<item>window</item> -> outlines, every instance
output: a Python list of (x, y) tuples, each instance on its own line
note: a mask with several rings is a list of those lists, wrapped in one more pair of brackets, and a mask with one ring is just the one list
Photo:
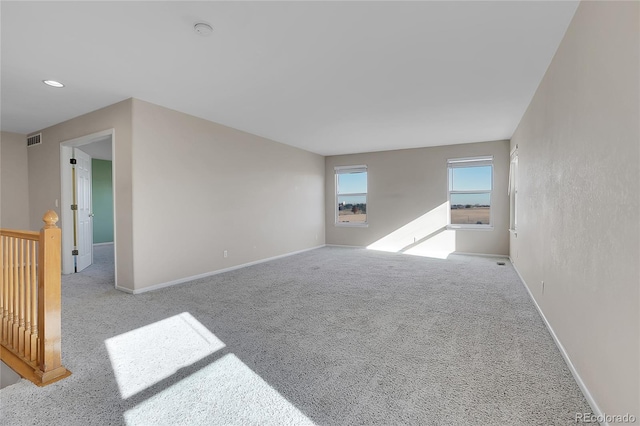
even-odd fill
[(450, 211), (449, 226), (453, 228), (465, 228), (476, 229), (491, 228), (491, 202), (493, 183), (493, 156), (483, 157), (452, 159), (448, 160), (448, 171)]
[(335, 167), (336, 185), (336, 225), (355, 226), (367, 226), (367, 166)]
[(518, 159), (518, 149), (516, 144), (516, 148), (512, 151), (511, 156), (509, 177), (509, 181), (508, 194), (510, 198), (510, 230), (515, 232), (517, 224), (517, 194), (518, 190), (517, 181)]

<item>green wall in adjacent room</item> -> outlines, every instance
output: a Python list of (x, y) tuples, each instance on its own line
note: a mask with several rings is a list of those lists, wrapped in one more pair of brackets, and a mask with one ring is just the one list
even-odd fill
[(92, 159), (92, 207), (94, 215), (93, 226), (93, 243), (98, 243), (113, 242), (114, 235), (113, 198), (112, 175), (112, 161)]

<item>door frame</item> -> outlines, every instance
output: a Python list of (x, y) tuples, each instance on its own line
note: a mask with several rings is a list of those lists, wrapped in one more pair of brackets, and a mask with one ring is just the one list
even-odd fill
[(62, 240), (62, 274), (69, 274), (74, 273), (73, 258), (71, 252), (73, 248), (73, 216), (70, 208), (73, 199), (72, 188), (73, 186), (71, 168), (69, 166), (73, 153), (73, 148), (78, 147), (92, 143), (109, 136), (111, 137), (112, 163), (112, 181), (114, 220), (114, 252), (115, 286), (117, 289), (117, 267), (116, 194), (116, 185), (115, 128), (109, 129), (72, 139), (64, 141), (60, 143), (60, 167), (61, 189), (61, 202), (60, 206), (61, 218)]

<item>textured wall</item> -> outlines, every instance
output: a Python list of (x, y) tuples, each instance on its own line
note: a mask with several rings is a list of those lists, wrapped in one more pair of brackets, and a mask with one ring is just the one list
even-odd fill
[[(310, 248), (324, 244), (324, 158), (318, 155), (142, 101), (133, 100), (133, 167), (135, 275), (136, 290), (275, 256)], [(222, 257), (226, 249), (229, 257)]]
[[(27, 156), (26, 135), (6, 132), (1, 132), (0, 141), (0, 227), (14, 229), (30, 229), (29, 219), (28, 168)], [(35, 229), (40, 229), (42, 222)], [(46, 212), (42, 211), (41, 216)]]
[[(509, 141), (495, 141), (468, 144), (325, 157), (325, 196), (327, 201), (325, 209), (326, 233), (327, 244), (367, 246), (377, 242), (408, 224), (416, 224), (415, 235), (408, 235), (410, 243), (424, 239), (423, 230), (432, 225), (435, 219), (440, 222), (433, 229), (446, 225), (445, 209), (439, 207), (448, 201), (447, 159), (454, 158), (494, 155), (494, 189), (492, 198), (493, 230), (456, 230), (444, 231), (421, 243), (425, 251), (452, 251), (508, 255), (509, 202), (507, 192), (509, 161)], [(368, 165), (368, 197), (367, 205), (369, 227), (347, 227), (335, 225), (335, 188), (334, 167), (350, 165)], [(398, 246), (394, 241), (390, 244), (396, 248), (407, 245), (400, 241)], [(434, 219), (424, 217), (431, 211)], [(413, 249), (420, 250), (420, 246)]]
[(639, 337), (640, 235), (639, 200), (640, 196), (639, 65), (639, 4), (635, 2), (582, 2), (552, 62), (511, 142), (519, 151), (518, 235), (511, 242), (511, 257), (555, 332), (596, 403), (607, 414), (640, 414)]

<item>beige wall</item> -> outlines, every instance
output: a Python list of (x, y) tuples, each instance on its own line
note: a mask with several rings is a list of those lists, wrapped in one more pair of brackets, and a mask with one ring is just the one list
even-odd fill
[(640, 284), (639, 201), (640, 194), (639, 117), (639, 3), (582, 2), (551, 64), (511, 142), (519, 151), (518, 237), (512, 239), (511, 254), (516, 266), (599, 408), (608, 414), (630, 413), (640, 417), (639, 288)]
[[(133, 171), (135, 275), (136, 290), (275, 256), (324, 245), (324, 160), (321, 156), (139, 100), (133, 100)], [(223, 257), (223, 250), (228, 250), (228, 258)]]
[[(60, 143), (111, 128), (115, 128), (115, 220), (118, 286), (125, 290), (138, 291), (145, 288), (324, 244), (324, 162), (323, 157), (141, 101), (130, 99), (42, 130), (43, 145), (28, 150), (30, 220), (31, 228), (39, 229), (41, 213), (51, 208), (61, 213), (55, 205), (60, 198)], [(228, 250), (228, 258), (223, 258), (223, 250)]]
[[(325, 168), (325, 196), (327, 200), (325, 211), (327, 244), (358, 246), (368, 246), (372, 244), (391, 251), (429, 252), (433, 251), (495, 254), (508, 255), (508, 235), (509, 219), (507, 190), (509, 161), (509, 141), (494, 141), (478, 143), (326, 157)], [(492, 197), (492, 221), (494, 226), (493, 230), (441, 230), (446, 224), (446, 204), (448, 197), (447, 159), (453, 158), (480, 156), (494, 155), (494, 191)], [(367, 208), (369, 227), (344, 227), (335, 225), (335, 187), (334, 166), (368, 165), (368, 193)]]
[(131, 101), (130, 99), (78, 117), (42, 130), (42, 145), (32, 147), (28, 149), (29, 174), (29, 189), (30, 225), (32, 229), (40, 229), (42, 213), (53, 208), (60, 216), (60, 207), (54, 206), (61, 197), (60, 166), (60, 143), (66, 141), (113, 128), (115, 129), (114, 143), (115, 153), (114, 164), (116, 183), (114, 190), (116, 213), (115, 221), (117, 260), (117, 286), (132, 290), (134, 285), (133, 278), (132, 200), (131, 123)]
[(0, 227), (14, 229), (29, 229), (28, 161), (27, 156), (26, 135), (6, 132), (1, 132), (0, 139)]

